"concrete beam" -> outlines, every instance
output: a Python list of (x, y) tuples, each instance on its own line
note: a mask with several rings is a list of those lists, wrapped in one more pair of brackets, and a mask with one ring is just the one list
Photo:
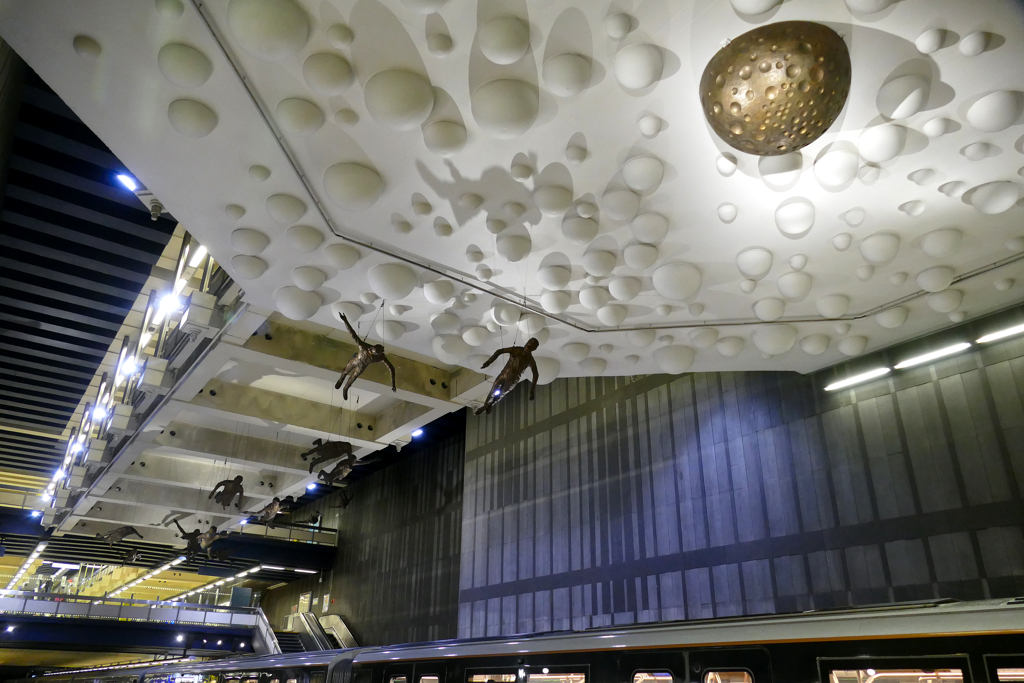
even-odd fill
[(138, 483), (153, 483), (178, 488), (181, 492), (212, 488), (219, 481), (239, 474), (243, 476), (243, 485), (259, 497), (273, 497), (277, 491), (297, 484), (310, 477), (306, 470), (287, 473), (259, 467), (258, 463), (245, 462), (225, 464), (223, 460), (174, 457), (157, 451), (149, 450), (139, 456), (118, 478), (117, 485), (132, 486)]
[[(242, 348), (265, 356), (289, 361), (306, 367), (304, 374), (311, 374), (309, 367), (320, 369), (316, 375), (336, 380), (357, 349), (355, 343), (300, 329), (269, 320), (270, 341), (258, 334), (247, 339)], [(451, 373), (420, 362), (405, 358), (390, 350), (387, 355), (396, 368), (396, 380), (398, 399), (439, 407), (448, 402)], [(370, 365), (354, 386), (383, 394), (391, 391), (389, 370), (382, 363)], [(261, 361), (254, 358), (255, 362), (281, 366), (265, 359)]]
[(246, 491), (239, 508), (234, 506), (238, 499), (229, 507), (225, 508), (208, 497), (209, 491), (208, 487), (197, 488), (190, 492), (180, 488), (144, 482), (133, 482), (118, 491), (116, 484), (103, 493), (91, 492), (90, 497), (100, 501), (175, 512), (184, 512), (235, 517), (242, 515), (241, 511), (257, 510), (264, 506), (270, 498), (266, 496), (254, 496)]
[(193, 407), (210, 409), (234, 415), (244, 415), (268, 423), (287, 424), (338, 436), (346, 440), (358, 440), (368, 444), (377, 440), (376, 417), (317, 402), (237, 384), (211, 379), (206, 383), (204, 391), (196, 395), (188, 404)]

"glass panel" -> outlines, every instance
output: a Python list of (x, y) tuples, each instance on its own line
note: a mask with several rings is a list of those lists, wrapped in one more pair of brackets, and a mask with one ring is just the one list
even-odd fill
[(469, 676), (469, 683), (516, 683), (517, 677), (515, 673), (494, 673), (492, 674), (474, 674)]
[(634, 674), (633, 683), (673, 683), (673, 675), (668, 672), (638, 672)]
[(1024, 668), (998, 668), (998, 680), (1001, 682), (1017, 682), (1024, 681)]
[(585, 683), (586, 679), (586, 675), (582, 673), (557, 673), (539, 674), (529, 673), (528, 680), (529, 683)]
[(394, 675), (389, 678), (389, 683), (406, 683), (407, 679), (406, 675)]
[(864, 669), (860, 670), (835, 670), (830, 673), (830, 683), (964, 683), (961, 669), (939, 669), (935, 670), (915, 669), (899, 669), (885, 670)]
[(424, 675), (419, 677), (420, 683), (439, 683), (439, 677), (436, 675)]
[(753, 678), (749, 671), (733, 670), (735, 671), (707, 671), (704, 675), (704, 683), (753, 683)]

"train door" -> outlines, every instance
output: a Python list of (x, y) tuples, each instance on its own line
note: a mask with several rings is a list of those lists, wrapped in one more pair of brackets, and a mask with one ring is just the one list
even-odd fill
[(720, 648), (696, 650), (689, 651), (689, 671), (691, 683), (772, 683), (772, 669), (770, 656), (766, 649), (758, 647), (748, 648)]
[(688, 671), (687, 656), (685, 652), (664, 652), (653, 651), (642, 654), (624, 654), (618, 659), (619, 679), (622, 683), (688, 683)]

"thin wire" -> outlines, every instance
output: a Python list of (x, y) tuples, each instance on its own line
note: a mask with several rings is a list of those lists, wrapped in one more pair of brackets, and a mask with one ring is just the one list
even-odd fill
[(386, 299), (381, 299), (381, 304), (377, 311), (371, 324), (369, 328), (364, 336), (363, 341), (365, 342), (370, 332), (374, 328), (374, 324), (377, 320), (377, 316), (381, 313), (384, 307)]

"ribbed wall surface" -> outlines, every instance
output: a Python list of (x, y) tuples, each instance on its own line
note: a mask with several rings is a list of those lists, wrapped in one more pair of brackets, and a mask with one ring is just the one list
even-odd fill
[[(1014, 339), (832, 395), (820, 390), (831, 377), (756, 372), (559, 380), (538, 390), (534, 403), (521, 386), (489, 415), (468, 419), (459, 626), (461, 638), (651, 621), (779, 612), (944, 597), (973, 599), (1024, 594), (1024, 445), (1024, 340)], [(982, 328), (962, 332), (975, 339)]]
[(153, 222), (144, 206), (114, 178), (125, 168), (87, 127), (29, 70), (25, 83), (10, 153), (6, 190), (0, 221), (0, 469), (48, 477), (59, 465), (65, 446), (59, 438), (173, 232), (175, 221), (165, 218)]

